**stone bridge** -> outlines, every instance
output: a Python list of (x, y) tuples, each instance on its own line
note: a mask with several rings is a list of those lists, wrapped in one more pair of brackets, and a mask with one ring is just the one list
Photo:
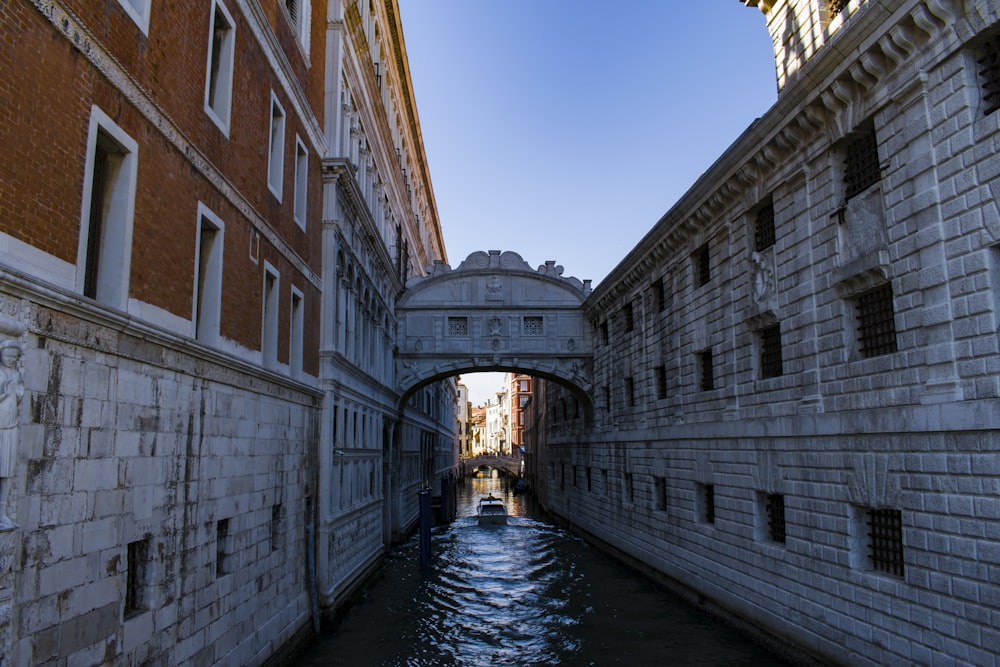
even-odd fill
[(507, 472), (510, 476), (521, 477), (522, 457), (509, 455), (479, 455), (479, 456), (464, 458), (460, 461), (460, 475), (465, 476), (471, 474), (477, 468), (484, 466), (489, 466)]
[(414, 390), (429, 382), (459, 374), (486, 371), (519, 372), (560, 383), (572, 391), (584, 407), (588, 423), (592, 417), (593, 340), (590, 328), (583, 315), (582, 304), (590, 292), (590, 282), (562, 276), (563, 268), (550, 261), (533, 270), (517, 252), (473, 252), (456, 270), (440, 261), (428, 267), (428, 275), (411, 279), (395, 308), (398, 323), (397, 384), (404, 404)]

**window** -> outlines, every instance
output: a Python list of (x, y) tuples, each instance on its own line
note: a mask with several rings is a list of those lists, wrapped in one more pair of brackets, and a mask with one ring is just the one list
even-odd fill
[(586, 466), (585, 470), (586, 478), (586, 484), (587, 492), (592, 492), (592, 470), (590, 466)]
[(119, 0), (119, 3), (125, 11), (138, 26), (143, 34), (148, 35), (148, 31), (151, 0)]
[(867, 512), (867, 531), (869, 564), (873, 569), (899, 576), (904, 576), (904, 561), (901, 511), (897, 509), (869, 508)]
[(213, 0), (210, 22), (207, 72), (206, 77), (205, 111), (228, 138), (232, 99), (233, 73), (235, 54), (235, 22), (221, 0)]
[(262, 336), (261, 341), (262, 363), (265, 368), (275, 369), (277, 365), (277, 357), (279, 277), (277, 272), (270, 264), (265, 261), (262, 301)]
[(448, 328), (447, 326), (449, 336), (468, 336), (468, 317), (448, 317), (447, 320)]
[(715, 524), (715, 504), (714, 485), (710, 484), (697, 484), (696, 491), (696, 509), (698, 516), (703, 523)]
[(765, 502), (765, 509), (767, 520), (768, 535), (771, 541), (785, 543), (786, 539), (785, 506), (783, 494), (767, 494)]
[(304, 313), (304, 294), (292, 285), (291, 292), (289, 355), (290, 375), (294, 378), (302, 377), (303, 369)]
[(754, 247), (755, 251), (760, 252), (774, 245), (776, 240), (774, 222), (774, 212), (772, 199), (768, 198), (768, 200), (760, 205), (757, 209), (754, 215)]
[(696, 286), (704, 286), (711, 280), (710, 259), (709, 245), (706, 243), (695, 252), (693, 256), (693, 262), (695, 270), (696, 282)]
[(656, 312), (663, 312), (666, 308), (666, 299), (665, 290), (662, 277), (653, 282), (652, 287), (653, 301)]
[(658, 476), (654, 478), (655, 486), (655, 495), (656, 509), (660, 511), (665, 511), (667, 508), (667, 489), (666, 478)]
[(978, 74), (983, 98), (983, 116), (990, 115), (1000, 109), (1000, 31), (995, 31), (985, 43), (978, 49), (976, 61)]
[(268, 187), (280, 203), (282, 199), (284, 143), (285, 123), (285, 114), (276, 96), (272, 92), (269, 141), (268, 178)]
[(698, 354), (699, 386), (700, 390), (704, 391), (714, 389), (713, 356), (711, 348), (710, 348)]
[(634, 313), (633, 306), (630, 302), (622, 308), (622, 315), (625, 332), (632, 332), (634, 329)]
[(305, 52), (308, 56), (311, 18), (311, 3), (307, 0), (282, 0), (294, 34)]
[(77, 264), (77, 285), (82, 294), (103, 304), (122, 310), (127, 310), (137, 171), (137, 143), (96, 106), (92, 108), (89, 129)]
[(272, 506), (270, 523), (269, 527), (270, 537), (270, 550), (273, 552), (278, 550), (281, 542), (281, 522), (282, 508), (281, 504), (276, 504)]
[(877, 147), (877, 142), (874, 127), (870, 122), (867, 126), (848, 139), (845, 148), (844, 173), (844, 181), (845, 199), (848, 200), (863, 192), (872, 185), (878, 182), (881, 178)]
[(305, 229), (307, 222), (306, 212), (307, 208), (308, 180), (308, 153), (303, 142), (297, 136), (296, 145), (293, 204), (294, 218), (300, 228)]
[(603, 321), (600, 326), (601, 332), (602, 341), (604, 345), (609, 345), (609, 326), (607, 321)]
[(124, 616), (127, 618), (147, 610), (149, 606), (147, 597), (150, 581), (149, 539), (143, 539), (128, 544), (126, 551), (126, 585), (124, 611)]
[(523, 319), (523, 335), (535, 337), (543, 335), (543, 318), (540, 316), (525, 316)]
[(634, 382), (633, 378), (629, 377), (624, 379), (624, 390), (627, 403), (630, 407), (634, 407), (636, 403), (635, 399)]
[(625, 502), (630, 503), (634, 502), (634, 493), (633, 474), (628, 472), (624, 473), (623, 486), (624, 498)]
[(194, 338), (207, 344), (214, 344), (218, 342), (220, 329), (222, 290), (223, 234), (224, 225), (221, 219), (199, 202), (198, 225), (198, 233), (196, 243), (195, 287), (193, 309)]
[(233, 552), (232, 536), (229, 533), (229, 518), (218, 521), (216, 527), (216, 577), (231, 573), (231, 560)]
[(780, 324), (775, 324), (760, 331), (759, 335), (760, 357), (760, 377), (765, 379), (782, 376), (782, 355), (780, 329)]
[(897, 352), (896, 331), (894, 321), (893, 298), (891, 284), (885, 284), (858, 295), (855, 299), (855, 305), (857, 318), (859, 351), (864, 358)]
[(657, 398), (661, 400), (667, 398), (667, 379), (666, 366), (662, 365), (655, 368), (655, 375)]

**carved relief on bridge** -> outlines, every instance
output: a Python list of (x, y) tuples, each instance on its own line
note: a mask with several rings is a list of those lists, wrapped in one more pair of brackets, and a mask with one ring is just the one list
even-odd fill
[(454, 270), (442, 261), (428, 267), (428, 275), (411, 279), (396, 306), (398, 328), (397, 385), (403, 393), (427, 380), (457, 373), (484, 370), (514, 369), (541, 377), (560, 379), (589, 394), (592, 370), (592, 339), (580, 307), (590, 292), (590, 282), (562, 276), (563, 268), (550, 261), (534, 270), (516, 252), (474, 252)]

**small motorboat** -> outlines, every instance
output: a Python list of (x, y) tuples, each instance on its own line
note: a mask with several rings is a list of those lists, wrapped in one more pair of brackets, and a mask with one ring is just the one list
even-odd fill
[(479, 501), (478, 514), (478, 524), (506, 524), (508, 515), (506, 508), (502, 500), (490, 494)]

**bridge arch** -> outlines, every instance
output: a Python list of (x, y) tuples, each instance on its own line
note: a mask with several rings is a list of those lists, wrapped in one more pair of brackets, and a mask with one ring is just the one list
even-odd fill
[(413, 392), (432, 381), (464, 373), (488, 371), (518, 372), (554, 381), (568, 388), (582, 404), (587, 421), (593, 417), (593, 339), (581, 306), (590, 292), (590, 282), (562, 276), (563, 268), (550, 261), (533, 270), (517, 252), (505, 251), (473, 252), (455, 270), (441, 260), (428, 267), (428, 275), (411, 279), (396, 305), (397, 331), (396, 377), (401, 409)]

